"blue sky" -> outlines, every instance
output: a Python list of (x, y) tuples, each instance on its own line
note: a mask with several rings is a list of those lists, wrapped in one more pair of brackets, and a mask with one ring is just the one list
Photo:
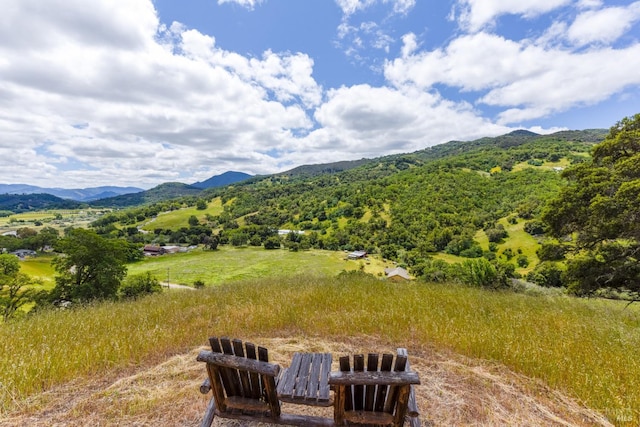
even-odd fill
[(499, 135), (522, 127), (542, 134), (564, 129), (607, 128), (622, 118), (640, 112), (640, 1), (560, 0), (130, 0), (5, 0), (0, 18), (0, 182), (71, 188), (107, 185), (150, 187), (169, 181), (192, 183), (232, 169), (258, 175), (278, 172), (304, 164), (329, 162), (413, 151), (451, 140), (466, 140)]

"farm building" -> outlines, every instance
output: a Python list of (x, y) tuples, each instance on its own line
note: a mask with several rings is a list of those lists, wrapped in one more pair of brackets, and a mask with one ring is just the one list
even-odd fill
[(394, 268), (389, 268), (385, 269), (385, 273), (388, 279), (394, 281), (405, 281), (412, 280), (407, 270), (401, 267), (396, 267)]
[(367, 252), (365, 251), (353, 251), (347, 255), (347, 258), (353, 260), (358, 259), (362, 259), (366, 257), (367, 256)]

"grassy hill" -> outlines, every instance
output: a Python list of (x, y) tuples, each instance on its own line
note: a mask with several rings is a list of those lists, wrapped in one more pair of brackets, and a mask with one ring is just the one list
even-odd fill
[[(483, 256), (490, 258), (488, 243), (483, 240), (485, 230), (498, 226), (512, 228), (498, 249), (497, 260), (513, 264), (519, 273), (526, 274), (539, 262), (535, 254), (539, 242), (523, 232), (525, 222), (537, 219), (549, 198), (557, 194), (563, 184), (560, 170), (588, 158), (591, 148), (605, 136), (605, 130), (582, 131), (565, 131), (550, 135), (540, 135), (525, 131), (517, 131), (503, 136), (464, 142), (451, 142), (415, 152), (372, 159), (299, 167), (287, 173), (253, 178), (227, 187), (206, 190), (194, 196), (162, 201), (116, 214), (95, 223), (108, 233), (114, 232), (109, 223), (121, 228), (135, 225), (153, 233), (130, 238), (147, 243), (172, 243), (193, 244), (205, 242), (204, 235), (219, 235), (221, 244), (260, 245), (279, 228), (304, 231), (296, 241), (285, 240), (286, 245), (295, 249), (365, 250), (417, 270), (434, 256), (451, 261)], [(517, 218), (518, 227), (514, 228), (503, 221), (510, 216)], [(522, 268), (517, 262), (520, 255), (527, 256), (528, 265)], [(189, 219), (193, 215), (198, 219), (199, 227), (189, 226)], [(503, 250), (516, 251), (517, 256), (499, 256)], [(197, 200), (206, 202), (206, 209), (196, 209)]]
[[(46, 312), (27, 320), (0, 326), (0, 377), (4, 385), (0, 391), (0, 407), (4, 416), (17, 412), (38, 413), (38, 406), (29, 405), (42, 391), (55, 390), (65, 383), (70, 397), (86, 391), (77, 385), (88, 379), (127, 377), (134, 366), (150, 366), (203, 345), (212, 334), (244, 338), (259, 337), (283, 339), (273, 348), (276, 352), (297, 337), (307, 337), (307, 351), (324, 342), (334, 342), (342, 351), (356, 347), (376, 350), (404, 346), (416, 357), (437, 350), (449, 365), (463, 357), (483, 359), (492, 366), (492, 373), (476, 379), (479, 384), (505, 376), (505, 386), (511, 388), (520, 381), (507, 381), (505, 368), (537, 380), (538, 399), (560, 390), (601, 413), (620, 425), (638, 425), (640, 414), (630, 408), (640, 407), (640, 369), (636, 355), (640, 342), (640, 310), (636, 305), (624, 309), (621, 302), (554, 297), (532, 297), (520, 294), (491, 292), (473, 288), (432, 284), (393, 284), (357, 274), (330, 278), (306, 275), (255, 279), (214, 287), (201, 291), (175, 291), (126, 303), (104, 303), (72, 310)], [(136, 414), (150, 416), (149, 404), (142, 406), (133, 403), (110, 415), (114, 422)], [(159, 376), (145, 379), (146, 390), (170, 387), (187, 373), (175, 369), (165, 385), (158, 384)], [(417, 365), (425, 387), (433, 387), (435, 363)], [(426, 419), (444, 419), (456, 406), (451, 402), (424, 414)], [(451, 396), (458, 391), (454, 377), (440, 379), (441, 392)], [(518, 417), (519, 407), (501, 408), (505, 417)], [(487, 394), (487, 399), (494, 400), (503, 388), (499, 386)], [(197, 385), (184, 391), (198, 402)], [(501, 415), (481, 412), (475, 422), (486, 416)], [(116, 406), (127, 394), (114, 399)], [(112, 388), (103, 392), (113, 397)], [(568, 415), (560, 413), (554, 422)]]

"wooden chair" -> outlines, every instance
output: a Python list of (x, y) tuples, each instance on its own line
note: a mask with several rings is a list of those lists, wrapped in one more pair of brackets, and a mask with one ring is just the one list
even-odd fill
[[(212, 351), (201, 351), (196, 360), (206, 363), (208, 377), (200, 388), (201, 393), (207, 394), (210, 390), (213, 394), (200, 427), (210, 427), (215, 417), (227, 418), (284, 425), (325, 427), (342, 426), (348, 423), (375, 425), (402, 426), (406, 415), (412, 427), (420, 426), (413, 387), (420, 382), (417, 373), (410, 371), (405, 349), (399, 349), (396, 357), (390, 354), (368, 354), (366, 370), (363, 355), (353, 355), (353, 371), (348, 356), (340, 357), (340, 372), (331, 372), (327, 378), (327, 370), (331, 359), (329, 354), (319, 354), (325, 363), (319, 365), (313, 363), (317, 355), (309, 353), (297, 355), (301, 365), (307, 360), (306, 369), (291, 367), (285, 373), (278, 364), (268, 363), (268, 349), (234, 339), (213, 337), (209, 339)], [(334, 389), (334, 419), (321, 417), (281, 413), (279, 390), (283, 401), (311, 405), (323, 405), (330, 400), (323, 397), (325, 388), (330, 386)], [(296, 387), (290, 391), (292, 378), (296, 380)]]
[(299, 426), (333, 426), (333, 421), (327, 418), (289, 414), (282, 414), (276, 390), (276, 382), (281, 370), (279, 365), (268, 362), (268, 352), (266, 348), (258, 347), (250, 343), (243, 344), (242, 340), (213, 337), (209, 339), (212, 351), (201, 351), (196, 360), (207, 363), (208, 377), (199, 389), (204, 395), (211, 390), (213, 394), (200, 427), (210, 427), (215, 416), (250, 421)]
[(420, 383), (418, 375), (409, 369), (406, 349), (398, 349), (398, 353), (395, 357), (391, 354), (368, 354), (365, 368), (365, 357), (361, 354), (353, 356), (353, 368), (349, 356), (340, 357), (340, 372), (330, 372), (329, 383), (333, 388), (335, 393), (334, 416), (335, 425), (340, 426), (347, 424), (376, 425), (392, 426), (397, 427), (404, 425), (406, 415), (412, 427), (420, 425), (413, 386)]

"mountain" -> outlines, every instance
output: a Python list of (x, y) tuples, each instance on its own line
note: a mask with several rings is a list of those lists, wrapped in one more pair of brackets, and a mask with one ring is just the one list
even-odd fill
[(0, 195), (0, 210), (11, 211), (17, 213), (34, 210), (63, 209), (76, 209), (87, 206), (79, 202), (61, 198), (48, 194), (22, 194), (18, 195), (12, 194)]
[(86, 202), (98, 199), (143, 191), (142, 189), (134, 187), (103, 186), (97, 187), (77, 189), (46, 188), (24, 184), (0, 184), (0, 194), (11, 194), (15, 195), (30, 194), (49, 194), (59, 198), (72, 200)]
[(98, 200), (89, 203), (93, 206), (106, 207), (126, 207), (152, 203), (165, 200), (201, 194), (202, 190), (193, 186), (176, 182), (165, 183), (148, 190), (135, 193), (121, 195)]
[(214, 176), (206, 180), (201, 182), (196, 182), (190, 186), (195, 187), (201, 189), (205, 189), (217, 187), (221, 187), (239, 182), (244, 181), (252, 177), (253, 176), (242, 172), (228, 171), (220, 175)]
[(300, 177), (310, 177), (318, 175), (334, 173), (346, 171), (355, 168), (372, 161), (371, 159), (359, 159), (361, 160), (347, 161), (341, 161), (330, 163), (307, 165), (303, 165), (281, 173), (277, 174), (277, 176)]

